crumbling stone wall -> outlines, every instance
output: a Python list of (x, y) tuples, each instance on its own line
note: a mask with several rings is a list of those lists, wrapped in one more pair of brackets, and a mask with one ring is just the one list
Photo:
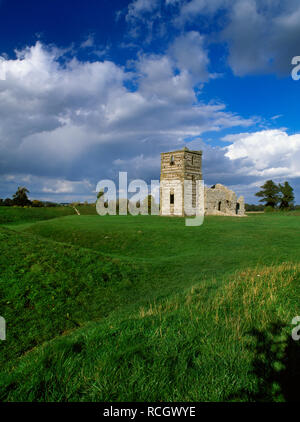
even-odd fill
[(205, 214), (210, 215), (245, 215), (244, 200), (242, 196), (237, 199), (236, 194), (231, 190), (221, 184), (217, 184), (210, 188), (205, 188)]

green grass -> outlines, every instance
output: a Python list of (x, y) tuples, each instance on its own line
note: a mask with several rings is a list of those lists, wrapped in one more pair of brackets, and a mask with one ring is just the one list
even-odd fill
[[(32, 207), (28, 208), (18, 207), (0, 207), (0, 224), (23, 224), (30, 223), (43, 220), (47, 220), (75, 214), (75, 210), (70, 206), (62, 206), (60, 207), (44, 207), (36, 208)], [(91, 215), (96, 214), (96, 210), (94, 206), (90, 205), (82, 205), (77, 207), (81, 215)]]
[(29, 222), (35, 222), (41, 220), (46, 220), (74, 214), (74, 210), (70, 207), (36, 208), (10, 207), (0, 207), (0, 224), (21, 224)]
[(92, 319), (99, 319), (121, 304), (124, 305), (124, 290), (130, 290), (136, 279), (134, 265), (125, 265), (116, 260), (110, 260), (92, 251), (75, 248), (71, 246), (47, 241), (22, 233), (16, 235), (13, 231), (6, 229), (1, 229), (0, 236), (2, 247), (0, 262), (0, 309), (7, 322), (8, 338), (1, 346), (0, 364), (2, 368), (30, 349), (43, 342), (61, 334), (65, 331), (75, 328)]
[[(0, 228), (0, 279), (1, 285), (0, 314), (7, 320), (7, 340), (0, 343), (1, 352), (0, 399), (6, 401), (72, 401), (76, 400), (161, 401), (284, 400), (290, 400), (293, 394), (287, 386), (299, 377), (299, 350), (295, 350), (296, 342), (290, 343), (291, 319), (299, 314), (300, 264), (299, 216), (285, 213), (251, 215), (246, 218), (207, 217), (202, 227), (185, 227), (183, 218), (175, 218), (118, 216), (74, 215), (22, 225)], [(278, 337), (284, 343), (276, 343)]]

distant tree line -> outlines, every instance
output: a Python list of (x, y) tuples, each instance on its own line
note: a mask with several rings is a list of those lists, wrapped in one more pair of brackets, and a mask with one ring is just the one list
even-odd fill
[(245, 210), (248, 211), (255, 212), (253, 211), (258, 212), (263, 212), (265, 207), (263, 206), (265, 205), (260, 204), (256, 205), (258, 204), (251, 204), (245, 203)]
[(13, 196), (12, 198), (0, 199), (0, 206), (18, 206), (45, 207), (53, 207), (58, 206), (58, 204), (51, 202), (47, 201), (33, 200), (34, 201), (29, 200), (27, 194), (29, 194), (29, 190), (25, 187), (18, 187), (17, 191), (16, 192)]
[[(118, 216), (120, 211), (120, 206), (121, 206), (123, 210), (127, 209), (127, 212), (129, 212), (129, 208), (130, 200), (127, 198), (119, 198), (115, 201), (106, 199), (104, 203), (104, 207), (108, 209), (109, 203), (115, 205), (116, 213)], [(152, 208), (158, 207), (159, 205), (155, 203), (155, 198), (151, 195), (147, 195), (142, 202), (142, 205), (138, 200), (135, 204), (136, 208), (141, 208), (141, 209), (145, 207), (147, 210), (148, 214), (151, 214)], [(97, 193), (97, 199), (101, 198), (104, 194), (104, 193), (103, 189)]]

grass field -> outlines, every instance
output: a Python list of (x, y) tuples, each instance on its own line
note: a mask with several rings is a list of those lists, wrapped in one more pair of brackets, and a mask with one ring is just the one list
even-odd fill
[(297, 384), (300, 374), (300, 350), (297, 342), (291, 340), (291, 319), (300, 313), (299, 298), (300, 290), (300, 219), (296, 213), (253, 214), (247, 218), (207, 217), (201, 227), (185, 227), (184, 219), (153, 216), (98, 216), (92, 207), (83, 208), (80, 217), (69, 207), (51, 210), (0, 208), (0, 314), (7, 320), (7, 340), (0, 342), (0, 401), (229, 401), (260, 400), (277, 401), (292, 400), (297, 397)]
[[(46, 220), (75, 214), (74, 209), (70, 206), (61, 206), (63, 207), (35, 208), (9, 207), (0, 207), (0, 224), (19, 224), (30, 223), (42, 220)], [(81, 214), (85, 215), (96, 214), (96, 209), (91, 205), (87, 206), (83, 205), (81, 206), (77, 206)]]

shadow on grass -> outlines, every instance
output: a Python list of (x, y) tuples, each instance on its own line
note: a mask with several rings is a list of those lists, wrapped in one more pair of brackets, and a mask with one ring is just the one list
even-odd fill
[(261, 402), (268, 402), (281, 401), (294, 402), (300, 400), (299, 388), (300, 376), (300, 341), (293, 340), (291, 336), (291, 328), (280, 322), (274, 322), (265, 330), (261, 330), (255, 329), (248, 333), (251, 336), (247, 347), (253, 357), (252, 363), (251, 374), (254, 375), (256, 386), (253, 392), (245, 389), (240, 390), (235, 394), (226, 398), (229, 400), (237, 400)]

